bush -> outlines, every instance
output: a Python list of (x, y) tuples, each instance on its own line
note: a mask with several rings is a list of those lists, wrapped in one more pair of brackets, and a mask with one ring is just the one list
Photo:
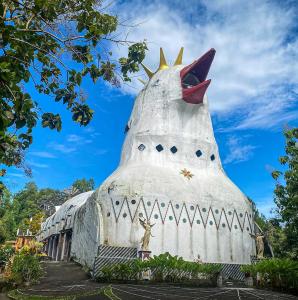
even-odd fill
[(2, 246), (0, 249), (0, 271), (4, 268), (7, 263), (12, 255), (14, 254), (14, 250), (13, 247), (9, 246)]
[(100, 280), (108, 281), (115, 280), (125, 281), (132, 280), (138, 280), (142, 272), (150, 270), (152, 280), (159, 282), (178, 282), (194, 280), (213, 279), (220, 271), (222, 265), (208, 264), (200, 264), (198, 263), (185, 261), (182, 257), (173, 256), (168, 253), (164, 253), (149, 259), (150, 260), (142, 261), (139, 259), (132, 260), (126, 263), (114, 264), (103, 267), (101, 270)]
[(255, 264), (251, 265), (243, 266), (242, 271), (249, 274), (254, 277), (257, 285), (263, 287), (270, 287), (274, 289), (293, 291), (298, 291), (298, 261), (287, 259), (272, 258), (274, 259), (269, 259), (263, 260)]
[(17, 283), (32, 283), (37, 281), (41, 276), (43, 272), (40, 263), (38, 256), (36, 254), (32, 254), (31, 251), (24, 247), (20, 252), (15, 255), (12, 263), (11, 270), (11, 279)]

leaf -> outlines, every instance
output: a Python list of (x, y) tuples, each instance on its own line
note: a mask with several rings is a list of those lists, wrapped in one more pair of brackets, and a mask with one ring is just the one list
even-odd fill
[(61, 132), (62, 124), (61, 118), (59, 114), (48, 113), (44, 113), (42, 116), (42, 126), (44, 127), (48, 127), (51, 129), (55, 129), (59, 132), (60, 130)]

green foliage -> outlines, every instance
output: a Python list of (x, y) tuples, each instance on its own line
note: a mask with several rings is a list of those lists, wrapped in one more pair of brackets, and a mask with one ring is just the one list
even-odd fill
[(284, 259), (275, 258), (273, 259), (263, 260), (255, 264), (243, 266), (242, 271), (246, 273), (250, 273), (254, 277), (259, 277), (257, 284), (261, 286), (269, 286), (275, 288), (286, 290), (298, 290), (298, 261), (296, 261), (284, 258)]
[(279, 158), (279, 162), (283, 165), (286, 170), (284, 172), (278, 171), (274, 171), (271, 176), (277, 181), (275, 191), (275, 198), (274, 200), (277, 206), (277, 211), (280, 217), (280, 221), (284, 224), (284, 230), (286, 238), (285, 241), (285, 247), (287, 250), (287, 255), (296, 259), (298, 258), (298, 128), (295, 128), (284, 131), (286, 143), (285, 150), (286, 155)]
[(12, 256), (14, 253), (14, 249), (11, 247), (13, 246), (5, 245), (1, 247), (0, 248), (0, 269), (3, 268)]
[(43, 273), (38, 256), (34, 254), (33, 254), (24, 247), (20, 252), (15, 255), (13, 261), (11, 269), (11, 278), (14, 282), (21, 283), (26, 282), (33, 283), (37, 281), (42, 275)]
[(138, 280), (141, 273), (150, 269), (152, 280), (159, 282), (179, 282), (207, 278), (213, 278), (221, 271), (221, 265), (215, 264), (203, 264), (185, 261), (182, 257), (173, 256), (168, 253), (164, 253), (157, 256), (154, 256), (148, 260), (144, 261), (137, 259), (131, 261), (127, 263), (123, 263), (106, 266), (101, 269), (101, 273), (100, 280), (104, 280), (108, 282), (112, 280), (126, 281), (131, 280)]
[(73, 188), (77, 190), (81, 193), (93, 190), (95, 187), (95, 183), (93, 178), (92, 180), (92, 178), (88, 180), (84, 178), (83, 179), (79, 179), (75, 181), (74, 182), (72, 185)]
[[(86, 103), (80, 87), (83, 79), (89, 77), (95, 82), (100, 78), (114, 85), (119, 86), (119, 78), (122, 73), (124, 81), (130, 81), (129, 73), (138, 71), (138, 64), (145, 58), (146, 43), (134, 43), (113, 38), (111, 34), (115, 33), (118, 26), (118, 20), (116, 16), (105, 13), (102, 2), (98, 0), (77, 1), (73, 0), (62, 1), (58, 0), (40, 1), (34, 1), (0, 0), (0, 146), (0, 162), (8, 166), (24, 167), (24, 152), (33, 142), (32, 131), (41, 117), (43, 126), (59, 131), (62, 127), (62, 121), (59, 113), (42, 112), (41, 101), (37, 96), (35, 100), (26, 90), (28, 82), (32, 83), (40, 94), (50, 95), (54, 101), (63, 103), (66, 109), (70, 111), (73, 120), (83, 126), (87, 125), (93, 117), (93, 111)], [(124, 45), (129, 45), (127, 58), (121, 58), (111, 64), (112, 53), (105, 50), (113, 43)]]
[(30, 182), (25, 185), (25, 187), (14, 195), (11, 195), (9, 191), (5, 189), (0, 200), (0, 244), (4, 243), (7, 240), (15, 239), (18, 227), (19, 228), (24, 231), (27, 229), (34, 234), (37, 233), (40, 227), (40, 223), (43, 218), (50, 215), (55, 212), (55, 207), (63, 204), (68, 199), (78, 193), (89, 191), (94, 189), (94, 181), (92, 178), (87, 180), (86, 178), (75, 180), (72, 186), (72, 190), (75, 190), (75, 194), (70, 193), (66, 190), (62, 191), (48, 188), (39, 189), (34, 182)]

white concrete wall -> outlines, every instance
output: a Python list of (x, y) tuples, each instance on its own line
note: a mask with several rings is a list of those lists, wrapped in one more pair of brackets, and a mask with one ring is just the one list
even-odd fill
[[(196, 260), (199, 254), (204, 262), (250, 263), (250, 256), (255, 254), (255, 244), (249, 233), (253, 231), (252, 204), (223, 171), (208, 109), (207, 97), (205, 96), (203, 104), (196, 105), (186, 103), (181, 99), (182, 93), (179, 73), (183, 66), (176, 66), (156, 73), (136, 99), (132, 114), (128, 124), (130, 128), (123, 146), (120, 165), (114, 173), (110, 176), (106, 180), (94, 194), (90, 195), (71, 216), (67, 226), (73, 229), (73, 238), (71, 252), (77, 261), (92, 268), (99, 244), (115, 246), (140, 247), (141, 238), (144, 232), (138, 220), (140, 214), (155, 224), (152, 230), (152, 236), (149, 247), (152, 253), (157, 255), (166, 251), (190, 261)], [(55, 222), (62, 206), (55, 215), (49, 218), (43, 228), (42, 236), (48, 236), (59, 229)], [(187, 169), (194, 175), (189, 180), (181, 174), (181, 169)], [(174, 155), (170, 149), (173, 145), (179, 150)], [(156, 148), (160, 143), (165, 150), (158, 152)], [(201, 150), (202, 156), (196, 157), (196, 150)], [(141, 143), (146, 147), (143, 151), (138, 150)], [(214, 160), (210, 159), (211, 155), (215, 156)]]
[[(149, 82), (137, 97), (131, 117), (128, 123), (130, 127), (123, 147), (120, 166), (99, 188), (97, 201), (102, 204), (104, 221), (107, 225), (104, 235), (105, 243), (116, 246), (139, 246), (143, 231), (138, 221), (140, 212), (153, 223), (156, 223), (152, 230), (153, 236), (150, 243), (150, 248), (155, 255), (166, 251), (183, 257), (188, 260), (195, 260), (199, 254), (204, 262), (250, 263), (250, 256), (255, 253), (254, 242), (249, 233), (253, 231), (252, 205), (245, 196), (229, 179), (223, 171), (211, 123), (206, 95), (203, 104), (199, 105), (188, 104), (181, 99), (180, 71), (182, 67), (178, 66), (157, 73)], [(194, 175), (190, 180), (179, 174), (184, 167)], [(155, 147), (160, 143), (165, 150), (158, 152)], [(170, 150), (173, 145), (179, 150), (174, 155)], [(197, 158), (195, 151), (201, 150), (202, 156)], [(142, 152), (138, 148), (140, 143), (146, 147)], [(212, 154), (216, 157), (214, 161), (209, 158)]]

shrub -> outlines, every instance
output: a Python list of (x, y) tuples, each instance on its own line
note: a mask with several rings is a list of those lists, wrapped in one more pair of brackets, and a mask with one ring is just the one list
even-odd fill
[(11, 279), (17, 283), (25, 283), (23, 282), (31, 283), (35, 282), (39, 279), (42, 274), (42, 270), (38, 256), (36, 254), (32, 254), (31, 251), (24, 247), (20, 252), (15, 255), (12, 263), (11, 270)]
[(164, 253), (157, 256), (154, 256), (148, 260), (144, 261), (137, 259), (124, 263), (106, 266), (101, 269), (101, 275), (99, 279), (107, 281), (116, 280), (126, 281), (129, 280), (138, 280), (141, 273), (146, 271), (149, 269), (151, 272), (151, 277), (153, 281), (162, 282), (162, 281), (173, 282), (178, 282), (187, 281), (195, 279), (213, 279), (220, 271), (222, 265), (208, 264), (200, 264), (198, 263), (185, 261), (182, 257), (173, 256), (168, 253)]
[[(282, 259), (278, 258), (269, 259), (264, 260), (252, 265), (242, 266), (242, 272), (249, 273), (255, 278), (257, 285), (262, 286), (270, 287), (275, 289), (288, 290), (298, 290), (298, 261), (291, 260), (286, 258)], [(257, 273), (258, 275), (258, 281), (257, 278)]]
[(2, 246), (0, 249), (0, 270), (4, 268), (7, 263), (12, 255), (14, 254), (14, 250), (13, 247), (9, 246)]

